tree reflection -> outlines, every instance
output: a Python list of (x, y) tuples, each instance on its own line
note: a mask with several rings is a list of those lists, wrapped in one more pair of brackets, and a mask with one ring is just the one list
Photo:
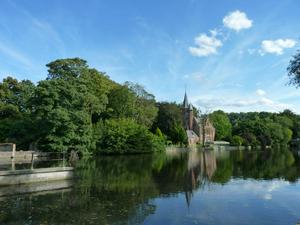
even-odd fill
[(26, 195), (12, 197), (0, 200), (0, 224), (138, 224), (143, 222), (149, 215), (154, 213), (156, 209), (155, 199), (172, 197), (184, 193), (188, 207), (195, 191), (207, 188), (214, 183), (225, 184), (232, 179), (283, 179), (294, 183), (299, 177), (300, 169), (299, 156), (287, 150), (270, 150), (258, 152), (236, 151), (191, 151), (187, 152), (179, 151), (164, 154), (164, 153), (144, 155), (118, 156), (103, 156), (96, 159), (81, 159), (76, 167), (76, 177), (72, 191), (68, 192), (59, 191), (55, 193), (40, 195)]

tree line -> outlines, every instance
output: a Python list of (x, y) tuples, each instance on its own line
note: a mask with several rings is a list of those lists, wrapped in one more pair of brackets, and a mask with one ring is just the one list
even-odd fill
[[(299, 144), (300, 136), (300, 116), (294, 113), (290, 110), (287, 109), (280, 113), (260, 112), (236, 113), (226, 113), (220, 110), (214, 112), (209, 116), (216, 128), (216, 139), (229, 141), (235, 145), (266, 146), (284, 145), (291, 144), (292, 141)], [(292, 85), (299, 89), (300, 85), (300, 49), (292, 58), (287, 68), (289, 79), (289, 85)]]
[(226, 113), (220, 110), (213, 112), (210, 116), (211, 120), (216, 128), (216, 139), (221, 140), (228, 141), (235, 145), (239, 146), (243, 145), (250, 146), (259, 146), (263, 147), (285, 145), (290, 144), (291, 140), (300, 138), (300, 116), (287, 109), (280, 113), (262, 112), (233, 113)]
[[(15, 142), (19, 149), (38, 149), (44, 151), (54, 151), (63, 152), (74, 150), (81, 152), (82, 154), (105, 153), (117, 154), (162, 151), (166, 144), (187, 145), (187, 136), (183, 126), (181, 106), (174, 102), (156, 102), (154, 95), (146, 91), (143, 86), (129, 82), (122, 84), (117, 83), (110, 79), (108, 75), (90, 67), (85, 60), (78, 58), (57, 59), (47, 64), (48, 74), (45, 79), (35, 84), (29, 80), (19, 81), (11, 77), (4, 78), (0, 84), (0, 142)], [(236, 145), (258, 145), (265, 146), (289, 143), (293, 140), (300, 140), (300, 116), (288, 110), (279, 113), (258, 112), (240, 113), (226, 113), (222, 111), (216, 111), (208, 115), (216, 129), (216, 139), (229, 141)], [(290, 78), (290, 84), (300, 87), (300, 51), (292, 59), (287, 70)], [(193, 113), (198, 114), (195, 108)]]

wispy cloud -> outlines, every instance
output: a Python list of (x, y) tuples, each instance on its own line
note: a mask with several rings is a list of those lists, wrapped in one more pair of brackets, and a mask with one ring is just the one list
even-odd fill
[(17, 4), (12, 1), (9, 1), (10, 5), (23, 15), (24, 15), (26, 19), (29, 23), (32, 29), (37, 35), (41, 36), (46, 40), (51, 40), (51, 43), (55, 43), (55, 44), (57, 48), (60, 52), (64, 52), (64, 43), (60, 35), (56, 30), (49, 22), (35, 16), (29, 11), (26, 9)]
[(196, 81), (197, 82), (202, 82), (200, 83), (206, 82), (208, 81), (207, 77), (202, 73), (198, 72), (194, 72), (196, 73), (186, 74), (182, 77), (186, 80), (191, 80), (192, 82)]
[(23, 64), (24, 66), (31, 67), (33, 66), (33, 64), (29, 58), (30, 57), (28, 57), (19, 51), (11, 47), (8, 47), (8, 45), (0, 42), (0, 53), (4, 54), (9, 57), (13, 60), (17, 61)]
[(61, 46), (59, 47), (63, 47), (64, 43), (60, 37), (59, 33), (47, 22), (41, 20), (33, 17), (31, 17), (32, 21), (32, 23), (35, 27), (46, 35), (48, 35), (48, 38), (50, 38), (55, 41)]
[(291, 105), (282, 103), (271, 99), (266, 97), (254, 98), (256, 97), (241, 99), (243, 98), (228, 98), (218, 97), (220, 98), (212, 97), (200, 97), (196, 102), (197, 106), (213, 109), (220, 109), (232, 111), (243, 111), (243, 108), (247, 110), (252, 109), (261, 109), (269, 111), (280, 111), (292, 107)]

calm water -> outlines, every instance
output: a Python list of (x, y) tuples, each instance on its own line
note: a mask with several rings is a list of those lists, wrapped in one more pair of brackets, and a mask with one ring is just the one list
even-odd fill
[[(174, 152), (167, 154), (123, 156), (110, 156), (102, 157), (92, 160), (81, 160), (77, 165), (76, 171), (77, 179), (72, 182), (72, 186), (59, 190), (0, 198), (0, 224), (45, 224), (156, 224), (160, 225), (179, 224), (231, 224), (277, 224), (284, 225), (300, 223), (300, 163), (299, 156), (289, 151), (246, 152), (236, 151), (209, 151), (207, 152), (192, 152), (186, 153)], [(71, 183), (62, 182), (54, 185), (66, 187)]]

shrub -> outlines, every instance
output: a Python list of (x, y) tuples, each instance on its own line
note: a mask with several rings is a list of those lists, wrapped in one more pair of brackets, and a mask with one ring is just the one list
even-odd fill
[(98, 143), (98, 147), (97, 152), (107, 154), (117, 154), (140, 153), (148, 153), (153, 152), (160, 151), (164, 150), (164, 145), (163, 140), (159, 137), (151, 133), (145, 126), (137, 124), (134, 120), (128, 119), (111, 119), (106, 121), (105, 121), (102, 135)]
[(237, 135), (234, 135), (232, 138), (232, 143), (231, 144), (235, 146), (242, 146), (244, 142), (244, 139), (241, 137)]

